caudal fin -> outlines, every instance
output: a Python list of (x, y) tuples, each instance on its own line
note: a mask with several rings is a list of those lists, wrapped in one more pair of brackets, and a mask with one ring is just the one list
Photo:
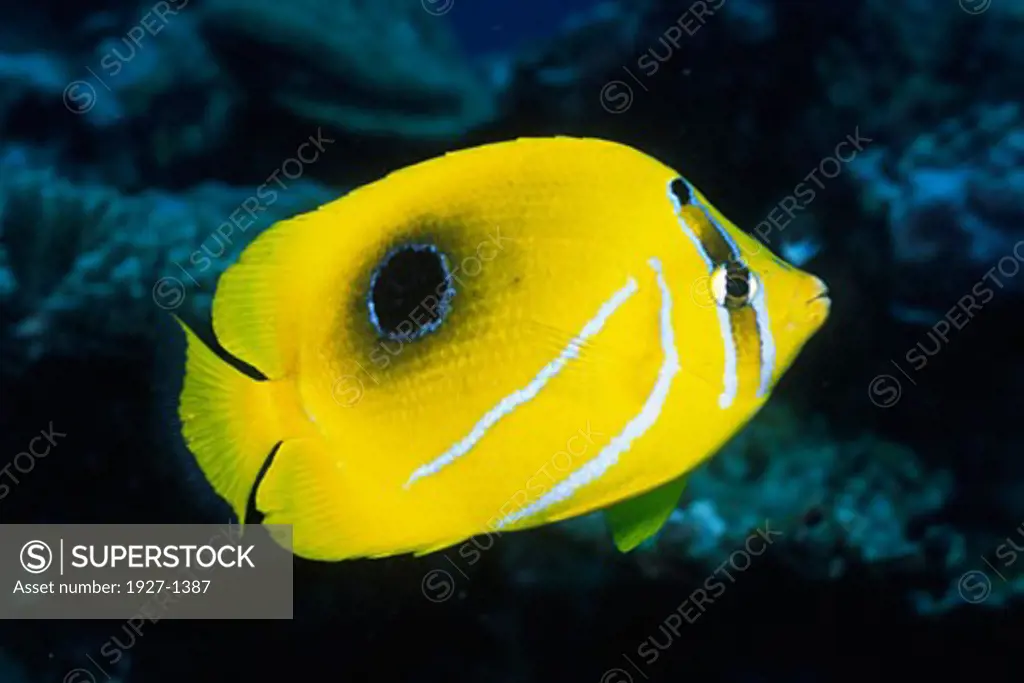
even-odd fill
[(274, 447), (285, 435), (281, 433), (274, 403), (274, 382), (252, 379), (218, 356), (179, 320), (187, 339), (186, 372), (179, 405), (179, 414), (185, 439), (204, 474), (216, 492), (229, 503), (243, 523), (249, 498), (260, 471)]

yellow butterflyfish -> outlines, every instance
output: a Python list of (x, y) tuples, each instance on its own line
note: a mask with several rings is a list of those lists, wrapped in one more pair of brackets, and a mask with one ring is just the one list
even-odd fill
[(515, 140), (459, 151), (397, 171), (316, 210), (278, 223), (257, 238), (220, 278), (213, 304), (213, 330), (225, 353), (259, 371), (259, 378), (222, 358), (188, 329), (186, 373), (179, 409), (185, 439), (214, 490), (243, 518), (254, 507), (266, 525), (293, 525), (292, 551), (308, 559), (329, 560), (433, 552), (481, 533), (525, 529), (604, 509), (617, 546), (625, 552), (656, 533), (676, 505), (688, 472), (715, 452), (761, 408), (778, 379), (829, 314), (828, 290), (820, 280), (785, 263), (731, 223), (684, 176), (632, 147), (595, 139), (556, 138)]

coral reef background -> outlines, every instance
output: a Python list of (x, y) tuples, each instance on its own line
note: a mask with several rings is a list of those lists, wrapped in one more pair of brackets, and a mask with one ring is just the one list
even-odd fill
[[(634, 145), (686, 173), (733, 221), (831, 284), (834, 312), (759, 417), (694, 477), (669, 525), (654, 542), (622, 557), (597, 516), (525, 533), (485, 537), (427, 558), (296, 566), (296, 619), (288, 623), (157, 622), (134, 634), (113, 622), (0, 622), (0, 680), (6, 683), (360, 679), (417, 681), (634, 681), (1003, 680), (1020, 677), (1019, 646), (1024, 639), (1024, 438), (1019, 429), (1024, 371), (1024, 0), (536, 0), (507, 3), (460, 0), (101, 0), (0, 2), (0, 522), (218, 522), (227, 518), (182, 446), (173, 411), (182, 367), (181, 339), (169, 312), (204, 328), (217, 277), (260, 230), (399, 167), (453, 149), (511, 137), (559, 134), (603, 137)], [(46, 458), (17, 460), (29, 439), (47, 428), (65, 434)], [(757, 532), (771, 539), (767, 551), (739, 567), (746, 541)], [(98, 654), (117, 638), (116, 663)], [(693, 606), (698, 589), (715, 596)]]

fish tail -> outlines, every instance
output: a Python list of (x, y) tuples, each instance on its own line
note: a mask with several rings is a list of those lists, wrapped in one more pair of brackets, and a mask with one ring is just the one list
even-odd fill
[(190, 450), (215, 491), (230, 504), (240, 522), (244, 522), (251, 492), (267, 459), (277, 444), (285, 438), (277, 405), (280, 382), (253, 379), (222, 359), (179, 319), (187, 340), (186, 371), (179, 406), (183, 434)]

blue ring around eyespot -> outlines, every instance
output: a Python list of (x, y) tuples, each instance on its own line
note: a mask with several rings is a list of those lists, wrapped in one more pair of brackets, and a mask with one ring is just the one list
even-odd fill
[[(450, 310), (450, 303), (456, 292), (455, 288), (452, 284), (454, 279), (452, 275), (447, 256), (432, 244), (405, 244), (391, 249), (376, 267), (371, 275), (367, 297), (367, 304), (371, 323), (379, 335), (392, 341), (413, 341), (437, 330), (445, 320)], [(373, 300), (374, 289), (381, 272), (395, 255), (408, 250), (416, 252), (429, 251), (438, 257), (444, 273), (444, 280), (448, 285), (440, 299), (437, 310), (439, 314), (437, 320), (418, 327), (416, 334), (412, 335), (399, 335), (385, 332), (380, 323)]]

